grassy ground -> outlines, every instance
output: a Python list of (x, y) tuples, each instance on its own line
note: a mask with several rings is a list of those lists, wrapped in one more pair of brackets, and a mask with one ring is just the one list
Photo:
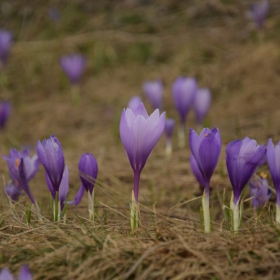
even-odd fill
[[(258, 35), (245, 15), (251, 1), (191, 1), (187, 3), (168, 0), (152, 4), (147, 1), (93, 1), (103, 3), (95, 4), (90, 1), (73, 1), (47, 2), (43, 5), (25, 4), (19, 1), (1, 3), (0, 27), (12, 30), (15, 35), (15, 42), (7, 68), (0, 73), (1, 98), (12, 100), (13, 110), (7, 129), (0, 134), (0, 154), (8, 154), (10, 148), (35, 147), (37, 141), (55, 134), (61, 142), (70, 171), (70, 198), (74, 196), (80, 185), (77, 166), (80, 155), (89, 151), (96, 156), (100, 170), (96, 187), (96, 214), (95, 225), (87, 220), (86, 198), (77, 207), (69, 206), (67, 224), (56, 224), (51, 221), (50, 202), (42, 167), (30, 187), (41, 207), (45, 220), (40, 223), (33, 213), (30, 225), (25, 223), (25, 206), (29, 199), (23, 197), (16, 206), (15, 213), (10, 208), (3, 190), (4, 184), (9, 180), (7, 167), (3, 159), (0, 169), (3, 180), (0, 201), (0, 241), (0, 267), (7, 267), (16, 274), (23, 263), (28, 263), (35, 279), (245, 279), (279, 279), (280, 244), (279, 239), (280, 232), (274, 223), (274, 193), (264, 210), (256, 215), (252, 210), (249, 201), (245, 202), (245, 211), (240, 234), (234, 234), (228, 230), (222, 206), (228, 204), (231, 190), (225, 167), (224, 148), (229, 141), (247, 136), (254, 138), (260, 143), (266, 143), (269, 136), (276, 142), (280, 137), (279, 111), (280, 65), (279, 33), (280, 29), (280, 4), (275, 0), (271, 2), (271, 11), (263, 34)], [(133, 182), (133, 174), (119, 138), (118, 129), (121, 111), (127, 104), (130, 97), (141, 92), (142, 81), (161, 77), (165, 86), (164, 106), (168, 116), (178, 118), (172, 102), (171, 85), (179, 74), (197, 77), (200, 87), (209, 87), (214, 98), (206, 123), (220, 128), (223, 144), (221, 158), (211, 182), (211, 199), (213, 222), (213, 233), (205, 235), (201, 229), (199, 188), (190, 170), (188, 148), (181, 150), (177, 147), (177, 135), (173, 138), (174, 150), (172, 158), (166, 159), (164, 153), (164, 137), (160, 140), (142, 172), (139, 195), (143, 225), (137, 232), (131, 234), (129, 226), (129, 204)], [(81, 84), (81, 104), (77, 106), (71, 104), (70, 87), (58, 63), (60, 55), (78, 51), (88, 56), (88, 65)], [(48, 9), (54, 5), (60, 10), (60, 19), (53, 23), (48, 16)], [(196, 127), (192, 112), (188, 121), (188, 127)], [(259, 171), (269, 172), (266, 164)], [(250, 193), (246, 190), (243, 197), (248, 198)], [(151, 108), (145, 100), (149, 113)]]

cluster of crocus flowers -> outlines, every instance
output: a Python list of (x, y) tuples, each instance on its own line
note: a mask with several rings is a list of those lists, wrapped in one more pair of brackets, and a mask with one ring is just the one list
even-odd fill
[(266, 174), (262, 172), (258, 178), (250, 181), (249, 183), (250, 189), (250, 194), (252, 198), (252, 206), (254, 209), (258, 209), (262, 208), (269, 199), (271, 195), (271, 191), (269, 187)]
[(204, 194), (202, 199), (202, 203), (204, 222), (204, 228), (205, 232), (209, 233), (211, 229), (210, 211), (209, 207), (210, 185), (210, 180), (213, 174), (219, 159), (220, 154), (221, 150), (221, 139), (219, 131), (217, 128), (207, 129), (209, 128), (204, 128), (199, 135), (192, 129), (190, 129), (189, 137), (189, 141), (191, 152), (197, 164), (197, 166), (201, 173), (203, 180)]
[(88, 205), (89, 217), (90, 221), (94, 221), (94, 186), (97, 178), (98, 172), (98, 167), (97, 162), (95, 158), (92, 154), (88, 153), (86, 153), (81, 156), (78, 166), (80, 177), (80, 179), (82, 183), (73, 201), (69, 202), (71, 204), (78, 205), (80, 202), (84, 194), (84, 191), (86, 191), (88, 195)]
[(0, 29), (0, 56), (1, 66), (0, 68), (3, 68), (7, 63), (7, 62), (12, 44), (13, 44), (13, 36), (11, 32), (6, 30)]
[(6, 101), (0, 101), (0, 130), (3, 129), (4, 129), (8, 119), (11, 112), (11, 106), (10, 102)]
[(166, 147), (165, 151), (167, 156), (171, 155), (172, 151), (172, 137), (175, 125), (175, 121), (176, 120), (168, 118), (170, 119), (166, 119), (165, 123), (165, 127), (166, 143)]
[(140, 176), (141, 172), (143, 169), (150, 154), (164, 131), (165, 123), (165, 113), (160, 114), (159, 110), (157, 108), (149, 117), (143, 104), (141, 102), (135, 110), (131, 110), (130, 108), (124, 109), (122, 112), (120, 123), (120, 135), (122, 143), (125, 149), (132, 168), (134, 173), (134, 189), (132, 192), (131, 215), (131, 228), (133, 230), (139, 227), (140, 221), (138, 199)]
[(58, 139), (53, 135), (48, 139), (43, 140), (42, 143), (38, 140), (37, 147), (37, 155), (45, 170), (45, 174), (47, 185), (52, 197), (53, 201), (53, 217), (54, 221), (59, 221), (64, 214), (65, 204), (68, 193), (69, 188), (68, 177), (68, 168), (65, 164), (63, 151), (60, 143)]
[(254, 140), (247, 137), (242, 140), (235, 140), (229, 143), (226, 148), (226, 162), (229, 178), (233, 189), (233, 193), (230, 205), (232, 211), (233, 217), (232, 223), (234, 232), (238, 230), (240, 226), (242, 213), (241, 212), (241, 205), (240, 201), (242, 192), (245, 186), (249, 181), (257, 169), (259, 165), (265, 163), (266, 157), (266, 149), (265, 145), (259, 146), (255, 140)]
[(269, 10), (269, 3), (267, 0), (263, 0), (262, 2), (256, 3), (253, 4), (252, 12), (252, 16), (256, 26), (259, 30), (263, 29), (265, 20), (268, 14)]
[(157, 109), (162, 110), (163, 104), (163, 94), (164, 90), (162, 82), (159, 80), (154, 80), (156, 81), (145, 82), (143, 85), (143, 90), (145, 94), (153, 108), (153, 109)]
[(73, 55), (66, 56), (62, 56), (60, 60), (60, 64), (62, 69), (67, 76), (72, 86), (71, 89), (72, 102), (76, 103), (79, 101), (80, 97), (78, 84), (83, 73), (85, 69), (86, 63), (86, 57), (80, 54), (71, 54)]
[(11, 181), (5, 188), (5, 191), (7, 195), (13, 202), (17, 200), (24, 190), (26, 194), (27, 194), (33, 204), (38, 208), (37, 204), (30, 190), (28, 182), (35, 176), (39, 168), (39, 161), (37, 155), (35, 155), (31, 158), (27, 149), (25, 149), (20, 152), (15, 149), (10, 149), (10, 156), (2, 156), (6, 161), (8, 165)]
[[(22, 268), (19, 275), (18, 280), (32, 280), (32, 276), (27, 265), (24, 264), (22, 267)], [(13, 276), (7, 268), (3, 268), (1, 272), (0, 273), (0, 280), (14, 280), (14, 278)]]

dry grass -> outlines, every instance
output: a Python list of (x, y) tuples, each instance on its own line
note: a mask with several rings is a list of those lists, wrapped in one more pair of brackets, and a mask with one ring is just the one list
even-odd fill
[[(280, 133), (279, 116), (280, 58), (278, 33), (280, 29), (279, 4), (275, 1), (270, 1), (273, 7), (266, 26), (263, 42), (259, 42), (255, 33), (249, 31), (250, 25), (243, 15), (250, 1), (192, 1), (187, 5), (169, 0), (152, 5), (132, 4), (128, 1), (121, 5), (116, 3), (113, 10), (104, 0), (104, 6), (81, 1), (71, 1), (69, 5), (59, 6), (62, 14), (61, 22), (56, 25), (50, 23), (46, 15), (50, 3), (36, 8), (36, 14), (28, 5), (25, 10), (20, 2), (10, 6), (10, 14), (2, 14), (1, 26), (15, 30), (17, 41), (13, 49), (8, 67), (0, 76), (1, 98), (9, 98), (13, 103), (13, 112), (8, 127), (0, 136), (0, 154), (7, 154), (11, 147), (20, 148), (24, 145), (35, 146), (37, 140), (55, 134), (61, 141), (70, 171), (70, 197), (73, 197), (79, 186), (77, 166), (80, 155), (85, 152), (92, 152), (97, 158), (100, 171), (96, 188), (96, 220), (94, 225), (87, 220), (86, 199), (77, 207), (69, 207), (67, 224), (56, 224), (50, 221), (49, 199), (42, 168), (30, 186), (42, 209), (44, 221), (38, 222), (35, 213), (29, 226), (25, 221), (25, 206), (28, 201), (25, 196), (17, 203), (15, 212), (10, 209), (2, 190), (0, 200), (0, 267), (8, 267), (16, 273), (23, 263), (28, 263), (35, 279), (224, 279), (278, 279), (280, 255), (279, 230), (274, 223), (274, 195), (263, 211), (256, 216), (250, 206), (250, 201), (246, 201), (243, 223), (239, 234), (234, 234), (228, 230), (222, 206), (229, 202), (230, 188), (224, 161), (224, 148), (229, 141), (247, 136), (257, 139), (261, 143), (266, 143), (268, 136), (278, 142)], [(198, 187), (191, 173), (188, 160), (189, 150), (178, 150), (174, 134), (174, 153), (171, 159), (166, 159), (164, 153), (164, 138), (160, 141), (149, 159), (141, 177), (140, 195), (142, 226), (137, 232), (131, 233), (129, 226), (129, 203), (133, 181), (133, 175), (118, 135), (120, 112), (133, 94), (140, 94), (143, 80), (161, 77), (166, 87), (164, 105), (169, 117), (178, 118), (172, 103), (170, 91), (172, 83), (177, 76), (183, 74), (197, 77), (200, 85), (209, 87), (213, 95), (213, 104), (206, 122), (210, 126), (220, 127), (223, 141), (223, 152), (217, 169), (212, 179), (211, 203), (213, 207), (213, 232), (207, 235), (202, 232), (200, 224), (200, 203)], [(88, 67), (81, 84), (82, 100), (79, 106), (72, 106), (69, 94), (69, 86), (57, 63), (60, 55), (71, 51), (81, 51), (89, 57)], [(0, 170), (5, 182), (8, 180), (7, 168), (3, 160)], [(188, 123), (188, 127), (195, 127), (194, 117), (191, 112)], [(249, 194), (247, 189), (243, 197), (248, 198)], [(266, 165), (260, 169), (267, 172)]]

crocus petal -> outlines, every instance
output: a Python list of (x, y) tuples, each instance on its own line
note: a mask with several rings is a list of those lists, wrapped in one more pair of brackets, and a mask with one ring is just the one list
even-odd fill
[(139, 104), (143, 102), (142, 101), (141, 97), (137, 96), (135, 96), (131, 98), (129, 102), (127, 107), (131, 109), (132, 111), (136, 109)]
[(68, 167), (66, 164), (65, 168), (61, 182), (59, 189), (59, 198), (61, 210), (63, 210), (64, 206), (64, 204), (66, 200), (68, 194), (69, 188), (69, 172)]
[(5, 187), (5, 192), (7, 196), (9, 196), (12, 201), (17, 201), (19, 197), (22, 193), (22, 188), (20, 186), (16, 186), (12, 183), (11, 183), (6, 186)]
[(12, 275), (8, 269), (4, 268), (3, 268), (0, 274), (0, 280), (14, 280), (13, 276)]
[(156, 81), (149, 82), (145, 82), (143, 85), (143, 90), (146, 96), (153, 107), (155, 109), (160, 109), (162, 108), (163, 96), (163, 86), (161, 81), (159, 80), (154, 80)]
[(204, 181), (203, 175), (202, 175), (200, 170), (195, 159), (193, 155), (191, 153), (190, 160), (191, 168), (195, 177), (198, 182), (200, 186), (204, 186), (205, 182)]
[(49, 177), (47, 173), (45, 171), (45, 177), (47, 185), (48, 188), (51, 194), (53, 199), (55, 200), (56, 194), (56, 192), (53, 188), (52, 182), (51, 182)]
[(196, 119), (198, 123), (198, 124), (202, 124), (203, 120), (205, 117), (209, 109), (211, 101), (211, 94), (209, 90), (210, 89), (204, 88), (202, 89), (197, 90), (194, 101), (194, 108)]
[(32, 276), (27, 265), (25, 263), (22, 267), (18, 280), (32, 280)]
[(199, 155), (199, 149), (202, 138), (198, 136), (198, 134), (192, 129), (190, 129), (189, 132), (189, 142), (191, 151), (197, 162), (199, 167), (201, 165)]
[(144, 103), (140, 103), (133, 112), (133, 113), (135, 116), (136, 117), (140, 115), (141, 116), (145, 118), (143, 119), (147, 119), (149, 117), (145, 108), (143, 104)]
[(82, 199), (83, 195), (84, 195), (84, 191), (85, 189), (83, 185), (81, 185), (76, 195), (75, 196), (74, 200), (66, 202), (69, 204), (74, 204), (75, 206), (79, 204)]
[(24, 161), (26, 172), (27, 181), (30, 181), (35, 176), (39, 169), (40, 163), (40, 161), (37, 155), (35, 154), (31, 159), (28, 155), (28, 157), (24, 157)]
[(171, 138), (174, 130), (175, 124), (175, 120), (173, 119), (166, 119), (165, 124), (165, 133), (167, 137)]

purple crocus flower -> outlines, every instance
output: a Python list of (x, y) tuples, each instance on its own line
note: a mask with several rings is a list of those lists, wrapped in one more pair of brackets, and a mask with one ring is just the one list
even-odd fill
[(5, 101), (0, 101), (0, 130), (4, 128), (8, 119), (9, 116), (11, 112), (11, 104), (9, 102)]
[(6, 193), (12, 200), (16, 201), (23, 190), (26, 192), (33, 204), (35, 204), (35, 201), (30, 191), (28, 183), (35, 175), (39, 168), (39, 160), (36, 154), (31, 158), (29, 155), (29, 150), (25, 149), (19, 152), (15, 149), (10, 149), (10, 156), (2, 156), (6, 161), (8, 165), (10, 175), (12, 182), (5, 187)]
[(161, 114), (157, 108), (149, 117), (142, 102), (134, 111), (128, 108), (123, 110), (122, 113), (120, 123), (120, 135), (122, 143), (125, 149), (132, 168), (134, 172), (134, 197), (137, 204), (138, 202), (138, 194), (139, 186), (140, 174), (145, 165), (148, 158), (152, 151), (162, 134), (164, 130), (165, 124), (165, 112)]
[(156, 81), (145, 82), (143, 85), (143, 90), (146, 96), (154, 109), (162, 109), (163, 97), (163, 92), (164, 90), (162, 82), (159, 80), (154, 80)]
[(6, 30), (0, 29), (0, 59), (2, 63), (2, 65), (6, 65), (10, 51), (12, 44), (13, 40), (13, 36), (11, 32)]
[(190, 159), (190, 163), (192, 171), (196, 179), (199, 184), (200, 189), (203, 194), (204, 188), (204, 179), (198, 166), (194, 156), (191, 153)]
[(79, 171), (80, 175), (80, 179), (82, 183), (78, 192), (75, 197), (74, 201), (72, 202), (74, 205), (78, 205), (83, 197), (84, 191), (85, 189), (92, 196), (96, 179), (97, 179), (98, 171), (98, 167), (97, 162), (95, 158), (92, 154), (88, 153), (86, 153), (81, 156), (78, 166)]
[(69, 79), (69, 80), (71, 84), (77, 84), (79, 81), (84, 71), (86, 64), (86, 58), (82, 55), (78, 54), (75, 54), (67, 56), (62, 56), (60, 60), (60, 63), (63, 70)]
[(255, 140), (246, 137), (242, 140), (235, 140), (229, 143), (226, 148), (226, 162), (228, 173), (233, 189), (233, 203), (236, 205), (238, 202), (243, 189), (249, 181), (255, 172), (259, 165), (263, 164), (265, 161), (266, 148), (265, 145), (259, 146)]
[(64, 170), (65, 165), (63, 152), (62, 147), (58, 139), (53, 135), (48, 139), (42, 140), (42, 144), (39, 140), (37, 143), (37, 147), (36, 151), (40, 161), (44, 167), (46, 173), (52, 185), (52, 188), (54, 192), (58, 192), (59, 191), (59, 187), (61, 182)]
[(249, 184), (251, 193), (251, 197), (253, 197), (252, 202), (253, 209), (254, 208), (262, 208), (264, 204), (268, 201), (271, 195), (271, 191), (269, 188), (267, 178), (266, 180), (267, 175), (263, 173), (261, 173), (260, 177), (257, 179), (250, 181)]
[(169, 155), (172, 153), (172, 137), (175, 125), (175, 120), (173, 119), (166, 119), (165, 123), (165, 127), (166, 143), (166, 154)]
[(205, 117), (208, 112), (210, 106), (211, 100), (211, 94), (209, 90), (210, 89), (204, 88), (200, 88), (202, 89), (198, 89), (194, 100), (194, 109), (197, 122), (200, 125), (202, 125), (202, 123)]
[(131, 98), (129, 102), (127, 107), (131, 109), (131, 110), (135, 110), (140, 103), (142, 103), (142, 101), (141, 97), (137, 96), (135, 96)]
[(260, 29), (262, 29), (264, 25), (265, 20), (269, 11), (269, 2), (266, 0), (265, 0), (258, 3), (254, 3), (252, 10), (252, 15), (257, 28)]
[[(20, 272), (18, 280), (32, 280), (32, 276), (27, 265), (25, 263), (22, 267), (21, 272)], [(7, 268), (3, 268), (0, 274), (0, 280), (14, 280), (13, 276)]]

